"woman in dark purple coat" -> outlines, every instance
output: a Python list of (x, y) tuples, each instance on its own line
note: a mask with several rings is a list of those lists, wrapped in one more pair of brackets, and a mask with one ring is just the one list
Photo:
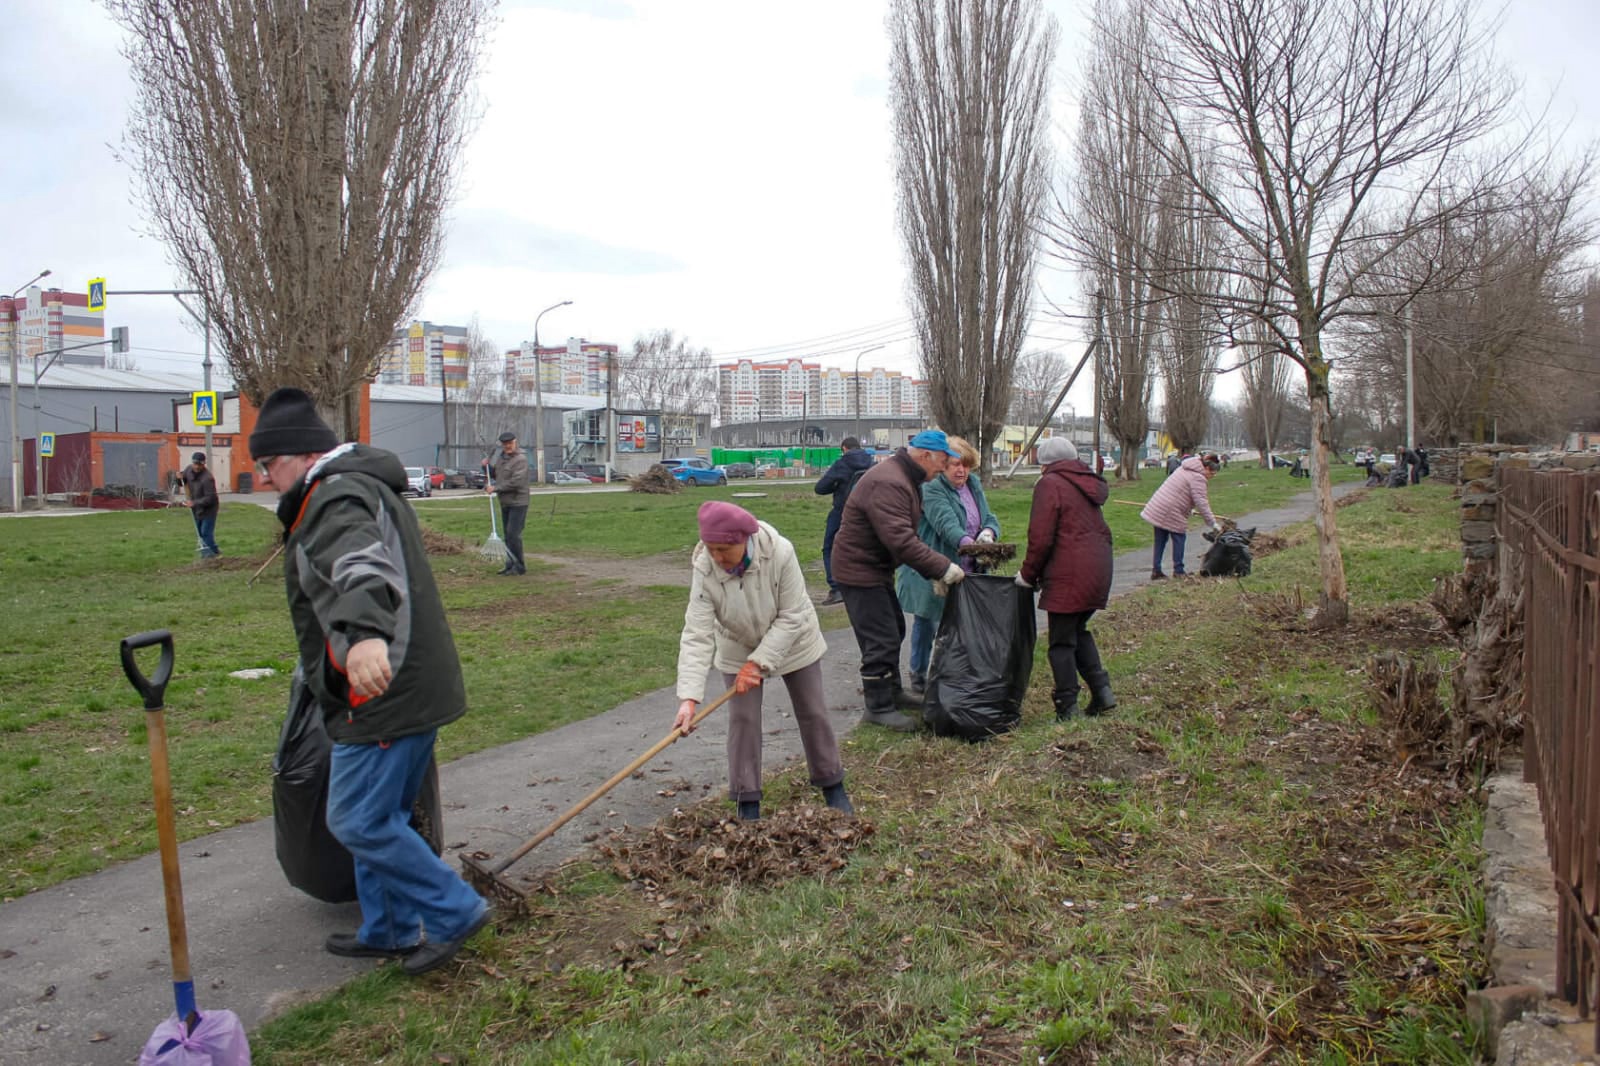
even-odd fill
[(1028, 549), (1015, 583), (1024, 588), (1041, 587), (1039, 606), (1048, 613), (1048, 655), (1054, 679), (1053, 699), (1058, 722), (1076, 715), (1080, 673), (1092, 696), (1083, 713), (1096, 716), (1117, 706), (1088, 623), (1095, 611), (1106, 606), (1112, 578), (1112, 536), (1100, 510), (1110, 494), (1105, 480), (1077, 458), (1077, 449), (1068, 439), (1052, 437), (1039, 444), (1036, 452), (1044, 470), (1034, 489), (1028, 532)]

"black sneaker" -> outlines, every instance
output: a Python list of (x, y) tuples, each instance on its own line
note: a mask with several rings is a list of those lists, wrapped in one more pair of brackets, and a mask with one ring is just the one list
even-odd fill
[(335, 933), (328, 936), (325, 941), (325, 950), (337, 956), (356, 958), (404, 958), (416, 952), (421, 945), (414, 945), (391, 948), (379, 948), (360, 941), (357, 933)]
[(835, 589), (830, 589), (829, 593), (819, 604), (823, 606), (828, 606), (842, 604), (844, 601), (842, 595)]

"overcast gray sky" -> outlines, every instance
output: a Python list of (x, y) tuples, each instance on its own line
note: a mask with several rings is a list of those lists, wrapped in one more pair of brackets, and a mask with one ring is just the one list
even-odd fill
[[(445, 257), (416, 313), (438, 323), (464, 323), (475, 313), (492, 339), (507, 348), (529, 336), (538, 310), (566, 298), (574, 303), (544, 316), (539, 337), (546, 344), (570, 335), (626, 345), (642, 331), (669, 327), (722, 358), (823, 353), (824, 364), (849, 366), (860, 348), (886, 343), (864, 361), (915, 372), (896, 219), (887, 81), (886, 0), (811, 0), (808, 4), (713, 0), (507, 0), (485, 58), (479, 89), (482, 118), (465, 160)], [(93, 0), (0, 0), (0, 205), (4, 206), (0, 293), (49, 266), (54, 284), (73, 289), (102, 274), (115, 289), (175, 287), (181, 283), (133, 202), (128, 170), (115, 158), (130, 94), (116, 27)], [(1600, 1), (1510, 0), (1500, 38), (1502, 56), (1525, 81), (1530, 108), (1546, 105), (1572, 142), (1600, 137)], [(109, 306), (107, 323), (130, 325), (141, 369), (197, 369), (200, 340), (170, 299), (124, 298)], [(1069, 121), (1087, 3), (1047, 0), (1063, 28), (1054, 110), (1059, 127)], [(1079, 329), (1041, 317), (1028, 345), (1077, 353)], [(1071, 279), (1048, 270), (1040, 284), (1058, 300), (1077, 300)], [(1089, 402), (1086, 382), (1073, 392), (1081, 408)]]

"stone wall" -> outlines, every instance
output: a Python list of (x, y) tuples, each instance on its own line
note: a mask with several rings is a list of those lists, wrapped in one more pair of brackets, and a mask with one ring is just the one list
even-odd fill
[(1498, 509), (1499, 470), (1503, 468), (1528, 469), (1562, 469), (1583, 470), (1600, 467), (1600, 453), (1530, 452), (1517, 445), (1487, 444), (1463, 444), (1456, 448), (1443, 448), (1429, 451), (1430, 480), (1459, 485), (1461, 505), (1461, 534), (1464, 564), (1468, 571), (1492, 568), (1497, 550), (1495, 527)]

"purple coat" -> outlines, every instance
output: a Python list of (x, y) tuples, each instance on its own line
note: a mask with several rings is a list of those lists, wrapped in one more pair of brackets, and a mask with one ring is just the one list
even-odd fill
[(1019, 575), (1031, 585), (1042, 587), (1038, 605), (1048, 613), (1075, 614), (1106, 607), (1113, 570), (1112, 536), (1100, 509), (1110, 494), (1106, 481), (1080, 460), (1070, 459), (1049, 464), (1034, 487), (1028, 531), (1028, 547)]
[(1142, 519), (1158, 528), (1177, 533), (1185, 532), (1191, 511), (1199, 511), (1208, 526), (1216, 526), (1217, 522), (1208, 504), (1207, 480), (1201, 458), (1196, 455), (1183, 460), (1178, 469), (1170, 474), (1149, 500), (1141, 513)]

